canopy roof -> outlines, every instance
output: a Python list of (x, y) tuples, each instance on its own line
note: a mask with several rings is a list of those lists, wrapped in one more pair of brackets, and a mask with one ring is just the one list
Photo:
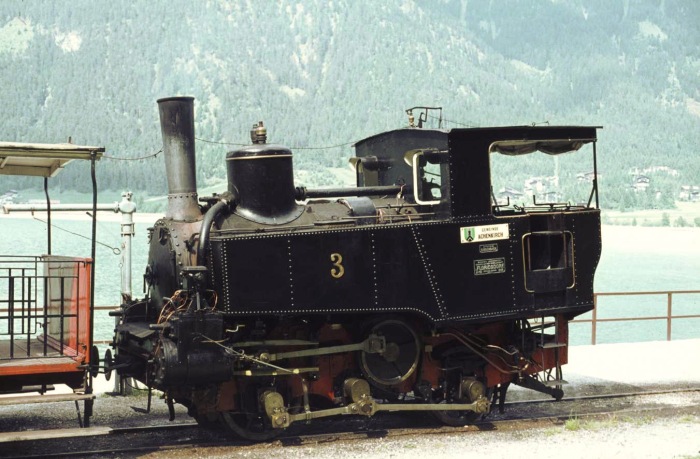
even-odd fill
[(50, 177), (54, 176), (69, 162), (75, 160), (90, 160), (94, 157), (96, 161), (100, 159), (105, 151), (105, 147), (83, 146), (65, 143), (61, 144), (41, 144), (0, 142), (0, 175), (16, 175)]
[(552, 155), (555, 155), (579, 150), (585, 144), (595, 141), (597, 139), (558, 139), (554, 140), (513, 140), (497, 141), (491, 144), (490, 151), (512, 156), (527, 154), (537, 151)]

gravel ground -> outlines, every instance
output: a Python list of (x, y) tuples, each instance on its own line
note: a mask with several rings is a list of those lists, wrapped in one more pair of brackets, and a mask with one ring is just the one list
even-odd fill
[[(98, 394), (94, 402), (93, 415), (90, 420), (90, 426), (105, 426), (113, 428), (158, 425), (168, 423), (168, 411), (167, 406), (163, 400), (154, 395), (150, 413), (146, 412), (147, 404), (147, 397), (145, 393), (139, 392), (128, 397), (111, 395), (107, 393)], [(16, 432), (20, 431), (77, 428), (79, 424), (75, 404), (71, 402), (0, 406), (0, 432)], [(175, 423), (191, 423), (194, 421), (187, 415), (187, 411), (182, 405), (175, 405)], [(85, 411), (83, 402), (79, 402), (81, 414)]]
[(470, 432), (442, 435), (423, 435), (415, 437), (385, 438), (304, 446), (294, 446), (282, 447), (278, 444), (231, 448), (223, 447), (200, 449), (187, 449), (144, 455), (140, 458), (247, 458), (252, 459), (287, 458), (342, 459), (401, 458), (477, 458), (560, 457), (569, 459), (584, 458), (700, 458), (700, 416), (684, 416), (679, 418), (614, 420), (602, 421), (581, 421), (579, 425), (566, 428), (569, 424), (547, 428), (510, 432)]

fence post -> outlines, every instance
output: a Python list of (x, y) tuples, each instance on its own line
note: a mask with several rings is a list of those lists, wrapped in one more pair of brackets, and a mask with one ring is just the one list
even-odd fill
[(672, 339), (672, 292), (669, 291), (667, 294), (667, 341), (671, 341)]
[(597, 303), (598, 295), (594, 293), (593, 302), (592, 319), (591, 324), (592, 328), (591, 333), (591, 344), (594, 345), (596, 344), (596, 339), (597, 311)]

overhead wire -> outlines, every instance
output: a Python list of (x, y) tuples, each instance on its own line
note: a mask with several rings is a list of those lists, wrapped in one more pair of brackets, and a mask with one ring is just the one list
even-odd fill
[[(332, 145), (320, 146), (290, 146), (289, 148), (293, 150), (326, 150), (344, 147), (354, 144), (357, 141), (350, 141)], [(161, 149), (155, 153), (153, 153), (138, 157), (124, 157), (109, 155), (103, 155), (102, 157), (106, 159), (128, 161), (135, 161), (148, 159), (156, 157), (164, 151)], [(197, 137), (193, 137), (198, 141), (213, 144), (244, 147), (251, 145), (247, 143), (234, 142), (218, 141)], [(453, 120), (442, 118), (442, 122), (464, 127), (478, 127), (477, 125), (458, 122)], [(441, 119), (433, 115), (426, 115), (430, 118), (438, 120)]]
[(478, 125), (472, 124), (468, 124), (455, 121), (444, 118), (440, 118), (435, 116), (436, 115), (429, 115), (428, 113), (427, 117), (430, 118), (437, 120), (442, 121), (446, 123), (450, 123), (455, 125), (464, 127), (473, 128), (479, 127)]
[[(51, 223), (51, 227), (61, 230), (68, 233), (85, 239), (90, 240), (90, 237), (78, 233), (56, 225), (53, 223)], [(113, 252), (113, 254), (117, 255), (121, 254), (121, 250), (117, 247), (113, 247), (103, 242), (95, 241), (97, 245), (98, 244), (108, 248)], [(40, 222), (49, 225), (48, 221), (39, 218), (32, 214), (33, 219)]]
[[(343, 143), (334, 145), (315, 147), (310, 147), (292, 146), (288, 148), (296, 150), (320, 150), (338, 148), (345, 146), (352, 145), (356, 141), (351, 141)], [(230, 142), (216, 141), (195, 137), (195, 139), (207, 143), (218, 144), (222, 145), (241, 146), (248, 146), (249, 144), (238, 143)]]
[(131, 161), (135, 161), (140, 160), (149, 159), (153, 157), (157, 157), (158, 154), (162, 153), (162, 149), (157, 152), (149, 155), (138, 157), (133, 158), (131, 157), (121, 157), (109, 155), (103, 155), (102, 158), (110, 159), (114, 160)]

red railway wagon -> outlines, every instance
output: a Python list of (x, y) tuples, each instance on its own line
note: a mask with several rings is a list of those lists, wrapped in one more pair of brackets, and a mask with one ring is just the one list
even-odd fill
[[(40, 144), (0, 143), (0, 175), (20, 175), (43, 177), (46, 196), (47, 234), (47, 250), (45, 254), (35, 255), (0, 254), (0, 405), (20, 404), (63, 401), (74, 401), (78, 410), (78, 419), (81, 426), (89, 426), (94, 396), (92, 392), (92, 375), (98, 364), (93, 344), (94, 294), (95, 215), (96, 199), (95, 163), (102, 155), (105, 148), (62, 144)], [(92, 253), (90, 258), (51, 254), (51, 202), (48, 191), (49, 178), (56, 176), (66, 164), (75, 160), (91, 160), (93, 199)], [(72, 393), (51, 393), (57, 385), (64, 385), (72, 389)], [(23, 243), (17, 234), (3, 233), (3, 237), (16, 238), (18, 248)], [(79, 401), (84, 401), (84, 414), (80, 417)]]

